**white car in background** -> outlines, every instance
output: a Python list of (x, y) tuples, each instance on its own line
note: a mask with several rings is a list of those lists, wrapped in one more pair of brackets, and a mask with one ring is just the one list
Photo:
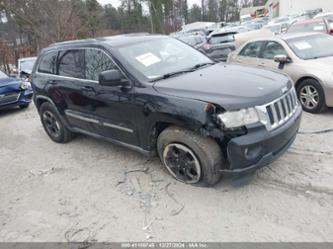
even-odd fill
[(18, 65), (17, 69), (19, 78), (28, 78), (29, 76), (32, 72), (32, 70), (36, 61), (37, 57), (28, 57), (24, 58), (20, 58), (18, 61)]

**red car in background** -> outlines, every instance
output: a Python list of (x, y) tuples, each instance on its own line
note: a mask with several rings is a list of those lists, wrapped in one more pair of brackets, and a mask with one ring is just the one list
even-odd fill
[(333, 35), (333, 23), (324, 18), (320, 18), (318, 19), (313, 19), (296, 22), (291, 25), (288, 30), (287, 33), (306, 32), (315, 32), (324, 33), (328, 34)]

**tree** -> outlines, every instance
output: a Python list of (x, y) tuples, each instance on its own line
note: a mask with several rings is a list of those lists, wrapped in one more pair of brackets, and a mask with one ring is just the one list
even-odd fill
[(227, 21), (227, 17), (228, 1), (226, 0), (220, 0), (219, 7), (219, 19), (222, 21)]
[(215, 22), (219, 21), (218, 20), (218, 5), (217, 0), (208, 0), (206, 4), (207, 8), (206, 17), (206, 21)]
[(85, 28), (81, 18), (78, 14), (75, 5), (79, 0), (54, 0), (50, 1), (40, 0), (18, 0), (14, 1), (10, 0), (0, 0), (0, 8), (6, 10), (14, 19), (19, 29), (32, 39), (34, 42), (36, 50), (38, 51), (43, 47), (53, 42), (61, 41), (71, 39), (79, 38)]
[(150, 13), (152, 22), (153, 24), (152, 33), (164, 33), (163, 10), (163, 4), (162, 0), (148, 0)]
[(82, 15), (81, 16), (82, 20), (85, 20), (85, 23), (88, 28), (89, 32), (91, 36), (95, 36), (96, 33), (100, 26), (100, 18), (99, 14), (101, 13), (101, 7), (97, 1), (98, 0), (85, 0), (85, 4)]
[(116, 8), (115, 8), (110, 4), (106, 5), (105, 5), (103, 9), (102, 21), (102, 25), (104, 29), (120, 30), (121, 28), (121, 18), (119, 13)]
[(202, 17), (202, 10), (200, 6), (196, 4), (195, 4), (190, 8), (189, 13), (188, 19), (189, 23), (200, 21)]

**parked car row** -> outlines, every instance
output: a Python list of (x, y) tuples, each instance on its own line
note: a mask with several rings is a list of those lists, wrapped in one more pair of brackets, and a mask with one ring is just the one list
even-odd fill
[[(322, 10), (317, 9), (315, 10), (310, 10), (300, 14), (295, 14), (288, 16), (281, 17), (270, 19), (268, 17), (264, 17), (253, 19), (250, 18), (246, 19), (243, 18), (243, 22), (239, 23), (220, 23), (212, 24), (196, 23), (196, 25), (188, 25), (186, 30), (173, 35), (173, 36), (198, 49), (217, 62), (222, 61), (226, 61), (228, 54), (236, 49), (235, 36), (236, 34), (245, 33), (256, 30), (268, 30), (275, 35), (286, 33), (313, 32), (317, 32), (329, 34), (333, 34), (333, 13), (321, 13)], [(198, 25), (201, 25), (201, 29), (198, 29)], [(191, 29), (192, 26), (197, 29)]]

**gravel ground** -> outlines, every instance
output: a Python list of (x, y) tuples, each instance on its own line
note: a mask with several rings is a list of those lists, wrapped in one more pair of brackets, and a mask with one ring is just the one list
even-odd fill
[[(0, 192), (0, 241), (129, 241), (291, 241), (333, 241), (333, 133), (317, 134), (300, 134), (291, 149), (281, 158), (270, 166), (259, 171), (255, 175), (236, 179), (225, 179), (214, 188), (197, 188), (176, 182), (163, 168), (158, 159), (149, 160), (136, 152), (85, 136), (80, 136), (67, 145), (54, 144), (45, 134), (34, 106), (26, 110), (0, 111), (0, 169), (1, 173)], [(301, 131), (312, 131), (333, 128), (333, 109), (320, 115), (303, 114)]]

